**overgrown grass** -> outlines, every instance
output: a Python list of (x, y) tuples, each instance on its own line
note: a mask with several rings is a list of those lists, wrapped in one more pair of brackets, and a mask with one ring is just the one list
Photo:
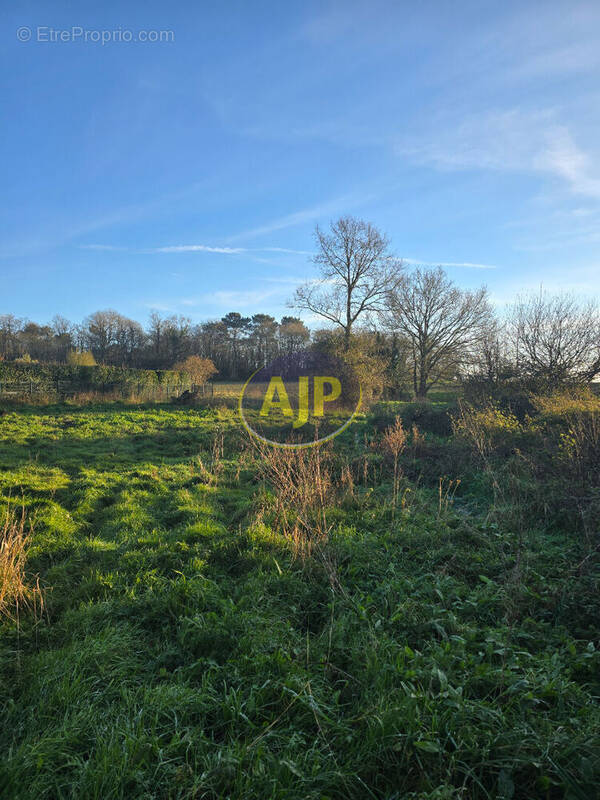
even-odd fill
[(0, 525), (0, 620), (9, 619), (19, 625), (21, 613), (31, 611), (34, 617), (38, 617), (43, 609), (43, 597), (38, 581), (30, 582), (25, 573), (25, 566), (30, 538), (30, 528), (28, 528), (24, 509), (17, 515), (7, 503), (5, 515)]
[[(324, 475), (337, 489), (306, 511), (324, 524), (317, 549), (298, 559), (291, 494), (280, 493), (265, 453), (256, 455), (233, 410), (113, 405), (25, 408), (0, 417), (0, 491), (5, 501), (16, 496), (36, 522), (25, 567), (39, 577), (47, 601), (44, 618), (4, 619), (0, 642), (1, 796), (9, 798), (315, 798), (437, 798), (591, 798), (600, 780), (598, 585), (592, 562), (579, 525), (528, 524), (522, 532), (519, 573), (513, 532), (488, 511), (494, 501), (486, 475), (456, 441), (408, 426), (396, 459), (382, 440), (394, 417), (362, 418), (336, 440)], [(308, 470), (284, 469), (292, 482), (311, 479)], [(448, 481), (463, 477), (453, 504)]]

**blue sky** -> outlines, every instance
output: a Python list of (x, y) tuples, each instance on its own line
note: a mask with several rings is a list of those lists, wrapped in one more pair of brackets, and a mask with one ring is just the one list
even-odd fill
[[(105, 2), (92, 9), (76, 3), (19, 1), (2, 6), (2, 184), (0, 228), (0, 310), (44, 322), (58, 312), (76, 321), (94, 310), (110, 307), (144, 322), (152, 308), (202, 319), (217, 318), (228, 311), (290, 313), (285, 304), (297, 283), (316, 274), (309, 260), (314, 226), (347, 212), (368, 219), (389, 233), (395, 252), (409, 262), (442, 263), (462, 287), (486, 284), (499, 306), (517, 293), (541, 286), (598, 295), (600, 282), (600, 3), (596, 2), (252, 2)], [(69, 31), (75, 26), (88, 30), (173, 31), (173, 42), (40, 41), (48, 27)], [(16, 31), (24, 25), (32, 30), (31, 40), (19, 42)]]

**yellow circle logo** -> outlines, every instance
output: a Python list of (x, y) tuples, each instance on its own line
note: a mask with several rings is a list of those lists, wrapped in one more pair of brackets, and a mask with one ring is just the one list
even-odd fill
[(313, 446), (329, 440), (338, 435), (350, 425), (361, 405), (362, 394), (360, 384), (353, 369), (342, 360), (322, 353), (310, 351), (301, 351), (278, 358), (256, 371), (245, 384), (239, 397), (239, 411), (242, 423), (250, 434), (274, 446), (296, 448)]

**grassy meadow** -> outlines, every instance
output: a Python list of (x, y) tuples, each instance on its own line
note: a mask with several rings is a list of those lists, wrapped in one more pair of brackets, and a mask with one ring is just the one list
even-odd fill
[(4, 553), (0, 630), (0, 797), (25, 799), (210, 798), (345, 800), (351, 798), (446, 800), (453, 798), (593, 798), (600, 781), (600, 672), (597, 538), (600, 503), (598, 480), (599, 408), (594, 398), (541, 400), (517, 416), (499, 409), (460, 409), (445, 395), (426, 407), (386, 402), (361, 415), (332, 445), (293, 453), (252, 445), (233, 408), (114, 403), (7, 407), (0, 417), (0, 484), (6, 553), (12, 540), (21, 557), (19, 570)]

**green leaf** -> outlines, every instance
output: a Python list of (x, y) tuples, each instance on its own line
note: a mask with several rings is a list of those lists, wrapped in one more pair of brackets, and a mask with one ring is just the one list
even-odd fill
[(504, 800), (510, 800), (513, 798), (515, 789), (514, 783), (510, 774), (506, 770), (502, 769), (499, 774), (498, 779), (498, 797)]
[(288, 768), (292, 773), (298, 777), (302, 778), (303, 776), (294, 763), (288, 760), (282, 759), (281, 758), (280, 763)]
[(441, 753), (441, 748), (438, 742), (434, 742), (426, 740), (414, 741), (414, 746), (425, 752), (432, 753)]

